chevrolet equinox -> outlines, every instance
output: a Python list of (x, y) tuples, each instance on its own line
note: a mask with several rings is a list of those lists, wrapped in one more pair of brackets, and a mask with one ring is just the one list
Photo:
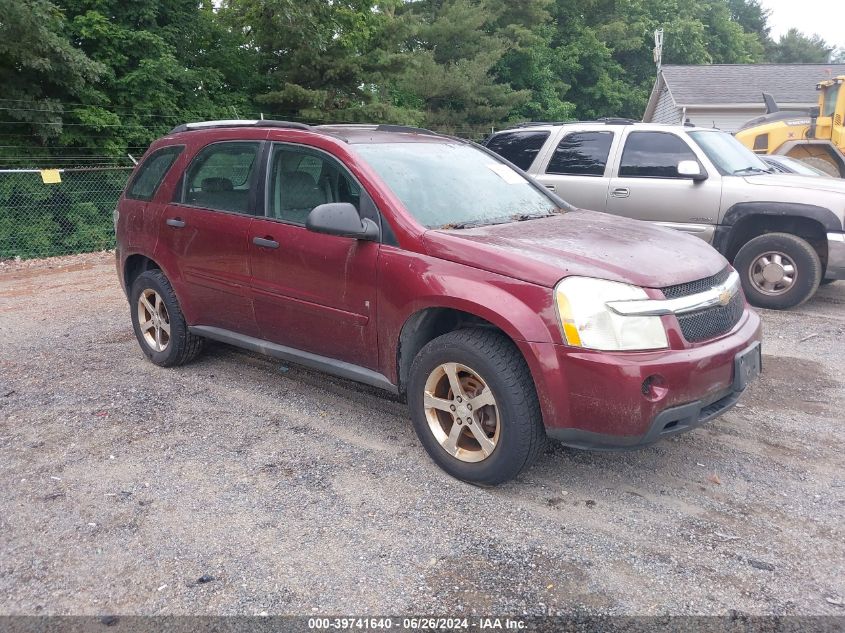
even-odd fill
[(585, 450), (640, 447), (701, 425), (731, 407), (760, 370), (760, 319), (747, 305), (737, 274), (720, 254), (702, 240), (642, 222), (574, 208), (501, 157), (473, 143), (420, 129), (382, 125), (311, 126), (276, 121), (218, 121), (180, 125), (152, 145), (134, 172), (115, 212), (118, 275), (128, 298), (133, 327), (143, 353), (158, 366), (174, 366), (193, 360), (209, 338), (405, 395), (415, 431), (431, 458), (450, 475), (476, 484), (493, 485), (514, 477), (531, 463), (549, 437)]

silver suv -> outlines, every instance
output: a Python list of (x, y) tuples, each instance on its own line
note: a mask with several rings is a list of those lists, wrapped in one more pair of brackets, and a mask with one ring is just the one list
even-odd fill
[(821, 282), (845, 278), (845, 180), (774, 174), (768, 166), (730, 135), (715, 129), (638, 123), (619, 118), (601, 121), (558, 124), (526, 124), (491, 135), (483, 144), (577, 207), (645, 220), (696, 235), (717, 248), (737, 268), (750, 303), (768, 308), (790, 308), (811, 298)]

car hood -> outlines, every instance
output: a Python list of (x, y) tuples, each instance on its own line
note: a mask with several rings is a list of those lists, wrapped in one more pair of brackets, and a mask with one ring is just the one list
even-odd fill
[(701, 239), (643, 222), (592, 211), (576, 210), (549, 218), (486, 226), (469, 229), (429, 230), (424, 238), (430, 255), (552, 288), (563, 277), (573, 275), (596, 277), (645, 287), (658, 288), (701, 279), (718, 273), (727, 266), (727, 261), (715, 250)]
[(752, 185), (761, 185), (769, 187), (774, 186), (784, 186), (794, 188), (800, 188), (809, 190), (839, 193), (845, 193), (845, 180), (838, 178), (830, 178), (809, 176), (793, 174), (760, 174), (762, 175), (745, 176), (743, 177), (746, 182)]

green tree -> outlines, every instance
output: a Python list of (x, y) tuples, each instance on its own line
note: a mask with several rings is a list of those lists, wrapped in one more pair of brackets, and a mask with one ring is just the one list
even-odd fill
[(46, 0), (0, 0), (0, 84), (3, 88), (0, 104), (0, 131), (19, 144), (28, 143), (39, 146), (57, 138), (61, 133), (63, 102), (80, 98), (88, 86), (104, 73), (105, 67), (92, 60), (68, 39), (66, 18), (56, 5)]
[(799, 32), (796, 28), (792, 28), (782, 35), (774, 46), (770, 55), (770, 61), (777, 63), (825, 63), (829, 61), (834, 48), (817, 35), (809, 36)]
[(69, 29), (78, 48), (103, 65), (107, 70), (96, 85), (88, 85), (79, 98), (82, 104), (69, 111), (62, 137), (62, 145), (122, 154), (128, 148), (143, 147), (175, 124), (184, 120), (220, 116), (233, 116), (247, 101), (242, 92), (236, 69), (244, 54), (238, 47), (239, 42), (216, 21), (211, 0), (147, 0), (143, 2), (124, 2), (120, 0), (63, 0), (62, 4), (69, 19)]
[(234, 29), (245, 33), (247, 48), (254, 50), (257, 72), (255, 80), (255, 100), (259, 105), (289, 118), (302, 118), (314, 121), (408, 119), (407, 112), (390, 104), (384, 93), (384, 78), (401, 65), (401, 56), (395, 48), (396, 27), (394, 10), (402, 0), (339, 0), (332, 2), (321, 0), (228, 0), (222, 12), (222, 19)]

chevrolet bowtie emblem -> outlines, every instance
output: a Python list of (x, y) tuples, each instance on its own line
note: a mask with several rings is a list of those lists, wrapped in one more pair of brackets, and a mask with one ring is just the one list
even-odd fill
[(718, 297), (719, 299), (720, 305), (725, 306), (729, 303), (732, 297), (732, 292), (728, 288), (721, 290)]

